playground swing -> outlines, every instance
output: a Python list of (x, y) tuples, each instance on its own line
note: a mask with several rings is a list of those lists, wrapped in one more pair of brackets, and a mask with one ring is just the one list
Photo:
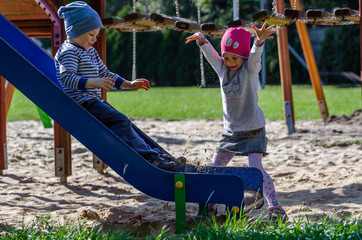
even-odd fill
[[(132, 57), (133, 61), (132, 68), (132, 80), (136, 80), (136, 32), (148, 32), (157, 31), (162, 28), (176, 30), (180, 31), (195, 32), (200, 30), (201, 19), (200, 6), (199, 0), (198, 0), (197, 5), (198, 19), (198, 23), (185, 19), (180, 17), (178, 0), (175, 0), (176, 17), (171, 17), (163, 14), (151, 13), (150, 16), (148, 10), (149, 0), (146, 0), (145, 9), (145, 14), (139, 13), (136, 12), (136, 1), (134, 0), (133, 3), (133, 13), (126, 15), (123, 19), (111, 17), (102, 20), (105, 28), (114, 29), (119, 30), (117, 31), (132, 32), (133, 34), (133, 50)], [(200, 62), (201, 82), (201, 86), (205, 86), (204, 67), (204, 63), (202, 53), (200, 49)], [(217, 29), (216, 34), (222, 36), (223, 32), (219, 30), (224, 30), (228, 27), (221, 26), (219, 24)], [(206, 30), (214, 30), (215, 27), (208, 25), (203, 26)], [(210, 31), (208, 33), (211, 35)]]

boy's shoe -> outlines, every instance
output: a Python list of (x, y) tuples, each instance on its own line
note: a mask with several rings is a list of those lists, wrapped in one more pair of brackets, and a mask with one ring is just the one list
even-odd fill
[(272, 223), (277, 223), (280, 218), (282, 220), (280, 221), (284, 224), (288, 218), (286, 213), (282, 206), (279, 203), (279, 205), (271, 207), (268, 208), (269, 216), (269, 221)]
[(158, 158), (150, 161), (151, 164), (161, 169), (169, 171), (173, 170), (177, 168), (177, 164), (174, 162), (170, 162), (166, 160), (161, 156)]
[(201, 216), (205, 216), (210, 217), (214, 216), (214, 217), (216, 216), (218, 211), (217, 210), (217, 206), (216, 204), (212, 204), (208, 203), (210, 204), (199, 204), (199, 210), (198, 215)]
[(171, 162), (175, 162), (177, 166), (177, 168), (181, 167), (186, 165), (186, 158), (182, 156), (177, 158), (174, 157), (169, 154), (165, 153), (162, 153), (161, 156), (162, 157), (167, 161)]
[(216, 216), (218, 211), (217, 209), (217, 205), (215, 204), (208, 204), (208, 217), (213, 217), (213, 216), (215, 217)]
[(257, 192), (256, 195), (256, 196), (249, 197), (245, 197), (244, 200), (244, 214), (249, 212), (254, 209), (260, 209), (264, 204), (264, 200), (263, 195)]

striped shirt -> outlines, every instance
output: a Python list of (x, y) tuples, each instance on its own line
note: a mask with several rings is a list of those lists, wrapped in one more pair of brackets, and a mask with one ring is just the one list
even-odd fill
[(116, 80), (114, 88), (119, 89), (124, 79), (118, 75), (109, 71), (100, 58), (96, 50), (92, 47), (87, 51), (67, 40), (61, 45), (55, 57), (55, 62), (57, 73), (57, 77), (63, 90), (71, 97), (80, 104), (92, 98), (101, 98), (101, 88), (85, 88), (86, 83), (89, 78), (99, 78), (108, 77)]

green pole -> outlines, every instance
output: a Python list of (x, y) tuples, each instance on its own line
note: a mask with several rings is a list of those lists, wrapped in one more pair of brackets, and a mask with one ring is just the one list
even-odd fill
[(175, 196), (175, 205), (176, 225), (176, 233), (182, 233), (186, 231), (186, 212), (185, 191), (185, 176), (182, 174), (177, 174), (174, 176)]
[(41, 120), (43, 124), (44, 128), (52, 128), (51, 118), (42, 110), (38, 107), (37, 108), (38, 112)]

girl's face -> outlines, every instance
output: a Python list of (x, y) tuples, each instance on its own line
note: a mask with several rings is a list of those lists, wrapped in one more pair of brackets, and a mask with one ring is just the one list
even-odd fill
[(85, 50), (88, 51), (93, 44), (97, 41), (97, 37), (100, 31), (100, 29), (99, 28), (92, 30), (81, 35), (77, 37), (68, 40), (71, 42), (81, 47)]
[(232, 71), (236, 71), (240, 69), (243, 65), (245, 61), (245, 59), (239, 56), (229, 53), (224, 53), (223, 56), (223, 60), (226, 67), (227, 67)]

